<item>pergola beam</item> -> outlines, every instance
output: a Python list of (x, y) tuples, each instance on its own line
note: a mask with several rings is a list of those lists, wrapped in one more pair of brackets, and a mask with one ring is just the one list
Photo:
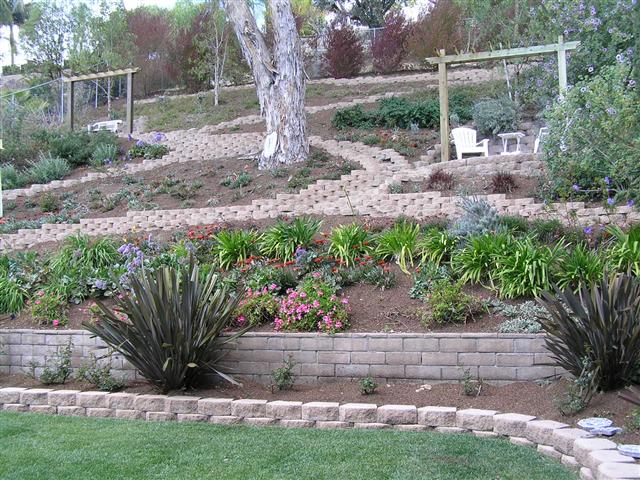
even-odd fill
[(455, 64), (491, 60), (499, 60), (504, 59), (556, 53), (558, 60), (558, 73), (560, 94), (567, 90), (566, 51), (578, 48), (580, 41), (564, 42), (564, 37), (560, 35), (556, 44), (545, 45), (471, 53), (456, 55), (446, 55), (445, 50), (439, 50), (437, 57), (430, 57), (425, 60), (429, 63), (438, 65), (439, 90), (440, 120), (441, 155), (441, 162), (449, 160), (450, 153), (448, 88), (447, 69), (448, 64)]
[(116, 76), (132, 74), (139, 72), (141, 68), (128, 68), (126, 69), (121, 69), (89, 74), (80, 75), (69, 77), (63, 77), (63, 80), (65, 83), (82, 81), (97, 80)]

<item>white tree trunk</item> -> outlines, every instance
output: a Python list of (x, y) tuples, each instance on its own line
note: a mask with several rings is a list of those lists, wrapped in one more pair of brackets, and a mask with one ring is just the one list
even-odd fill
[(262, 34), (257, 27), (254, 16), (245, 0), (226, 0), (226, 7), (245, 57), (251, 67), (255, 82), (262, 115), (265, 117), (267, 133), (264, 149), (259, 160), (259, 168), (264, 169), (273, 168), (281, 164), (290, 164), (304, 160), (308, 157), (309, 147), (306, 129), (306, 116), (304, 108), (305, 90), (305, 81), (300, 42), (291, 8), (290, 0), (272, 0), (268, 2), (274, 34), (273, 52), (269, 52)]

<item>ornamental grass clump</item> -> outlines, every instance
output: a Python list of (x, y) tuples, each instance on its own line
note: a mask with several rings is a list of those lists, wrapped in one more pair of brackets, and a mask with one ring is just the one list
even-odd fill
[(83, 323), (84, 327), (126, 358), (144, 377), (163, 391), (193, 387), (205, 373), (212, 372), (232, 382), (232, 378), (224, 372), (220, 362), (224, 356), (223, 345), (234, 341), (248, 329), (244, 328), (231, 335), (221, 337), (222, 332), (233, 325), (238, 299), (212, 270), (203, 280), (192, 256), (187, 268), (162, 267), (152, 273), (143, 271), (137, 273), (129, 279), (129, 289), (120, 288), (115, 308), (111, 308), (98, 301), (98, 321)]
[(273, 226), (267, 229), (260, 238), (260, 247), (261, 253), (269, 257), (288, 261), (293, 259), (297, 249), (310, 246), (314, 237), (320, 228), (321, 221), (314, 220), (306, 218), (295, 218), (292, 222), (288, 223), (280, 220)]
[(605, 275), (599, 282), (590, 287), (581, 287), (576, 294), (570, 289), (561, 290), (557, 289), (552, 293), (545, 291), (539, 301), (551, 315), (551, 319), (539, 318), (546, 335), (546, 346), (557, 363), (577, 378), (589, 378), (591, 391), (601, 390), (608, 391), (629, 385), (635, 377), (640, 359), (640, 282), (636, 277), (625, 274)]
[(278, 313), (275, 319), (274, 324), (276, 330), (291, 330), (318, 331), (326, 333), (334, 333), (348, 328), (348, 299), (337, 297), (336, 288), (320, 280), (311, 278), (306, 280), (295, 290), (289, 290), (286, 296), (281, 299)]
[(413, 260), (416, 255), (418, 241), (420, 233), (420, 225), (405, 221), (395, 224), (392, 228), (381, 233), (376, 238), (377, 245), (375, 251), (376, 255), (382, 259), (388, 260), (392, 259), (396, 261), (400, 268), (404, 273), (409, 274), (408, 266), (413, 267)]

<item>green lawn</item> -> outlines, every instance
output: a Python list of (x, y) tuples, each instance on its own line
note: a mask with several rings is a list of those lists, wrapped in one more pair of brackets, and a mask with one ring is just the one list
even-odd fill
[(224, 427), (204, 424), (150, 423), (145, 422), (0, 413), (0, 478), (5, 479), (202, 479), (326, 479), (335, 480), (358, 479), (474, 479), (529, 479), (576, 480), (576, 476), (557, 463), (539, 455), (532, 449), (517, 447), (502, 439), (480, 439), (470, 435), (453, 435), (388, 431), (350, 431), (295, 430), (272, 428)]

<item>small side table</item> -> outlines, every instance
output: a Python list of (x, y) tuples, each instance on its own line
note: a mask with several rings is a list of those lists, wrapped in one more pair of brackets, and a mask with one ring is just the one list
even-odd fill
[[(521, 153), (520, 148), (520, 140), (525, 137), (525, 134), (521, 132), (509, 132), (505, 133), (498, 134), (498, 136), (502, 141), (503, 148), (503, 152), (501, 152), (501, 155), (508, 155), (517, 154)], [(517, 140), (516, 141), (516, 150), (512, 152), (509, 152), (509, 140), (513, 139)]]

